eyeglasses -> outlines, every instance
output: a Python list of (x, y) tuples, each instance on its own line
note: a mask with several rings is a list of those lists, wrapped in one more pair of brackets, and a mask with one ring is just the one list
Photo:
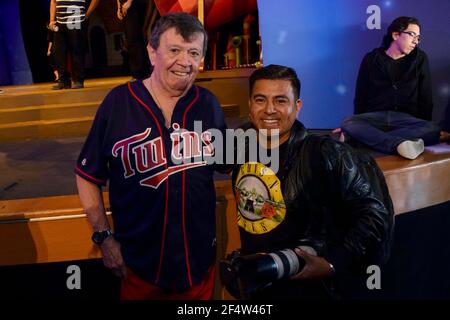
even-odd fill
[(416, 33), (412, 31), (401, 31), (401, 33), (403, 33), (407, 34), (413, 38), (413, 40), (415, 40), (419, 43), (421, 41), (421, 37), (420, 35), (416, 35)]

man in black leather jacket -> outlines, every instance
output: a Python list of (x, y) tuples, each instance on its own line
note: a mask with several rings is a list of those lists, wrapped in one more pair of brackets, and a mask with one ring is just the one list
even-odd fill
[(284, 249), (297, 247), (300, 240), (309, 240), (318, 255), (314, 256), (299, 248), (295, 249), (296, 254), (307, 262), (305, 266), (298, 274), (277, 281), (253, 294), (252, 298), (297, 299), (301, 298), (324, 299), (335, 297), (334, 280), (339, 276), (365, 274), (368, 265), (385, 263), (389, 255), (392, 242), (393, 224), (393, 211), (392, 204), (383, 175), (371, 157), (358, 154), (351, 148), (328, 137), (320, 137), (308, 134), (304, 126), (296, 118), (302, 103), (299, 98), (300, 82), (294, 70), (285, 66), (269, 65), (254, 72), (250, 78), (250, 98), (249, 103), (251, 124), (243, 129), (255, 129), (260, 133), (266, 128), (266, 146), (259, 139), (259, 145), (272, 152), (279, 152), (279, 170), (275, 172), (262, 162), (247, 162), (234, 168), (233, 175), (233, 184), (238, 210), (238, 219), (243, 255), (274, 252)]

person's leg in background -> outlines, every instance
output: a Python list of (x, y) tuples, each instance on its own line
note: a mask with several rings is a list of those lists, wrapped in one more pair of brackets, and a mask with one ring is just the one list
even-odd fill
[(408, 114), (392, 111), (384, 111), (361, 114), (349, 117), (343, 121), (342, 128), (345, 133), (357, 140), (378, 151), (389, 154), (398, 154), (408, 159), (416, 159), (424, 150), (424, 145), (429, 145), (439, 143), (439, 138), (440, 128), (432, 122), (415, 118)]
[(132, 77), (136, 79), (142, 79), (148, 77), (150, 74), (150, 68), (148, 54), (146, 49), (147, 41), (143, 31), (148, 4), (148, 1), (144, 0), (134, 0), (132, 6), (128, 9), (127, 14), (124, 19), (124, 28), (129, 57), (130, 72)]
[(393, 136), (389, 133), (388, 120), (388, 115), (387, 111), (380, 111), (378, 112), (373, 112), (350, 116), (343, 120), (341, 127), (344, 133), (359, 142), (364, 144), (377, 151), (388, 154), (395, 154), (397, 145), (405, 139)]
[(422, 139), (425, 145), (433, 145), (439, 143), (439, 138), (441, 129), (438, 125), (433, 122), (420, 119), (404, 113), (389, 111), (389, 127), (392, 128), (389, 132), (391, 135), (402, 138), (406, 140), (415, 140)]
[(68, 47), (67, 26), (61, 25), (58, 32), (55, 32), (54, 37), (53, 49), (56, 68), (58, 71), (59, 77), (58, 84), (52, 87), (56, 90), (67, 88), (70, 88), (70, 75), (67, 70), (66, 59), (66, 55)]
[(69, 41), (72, 57), (73, 85), (72, 86), (73, 89), (84, 88), (84, 80), (85, 76), (84, 71), (85, 47), (85, 43), (84, 30), (85, 22), (82, 22), (80, 28), (69, 30), (68, 35)]
[(49, 64), (50, 67), (53, 72), (55, 79), (54, 77), (54, 82), (58, 82), (59, 80), (59, 75), (58, 70), (56, 66), (54, 48), (54, 46), (53, 45), (50, 51), (50, 55), (48, 56)]
[(447, 142), (449, 145), (450, 143), (450, 97), (444, 113), (444, 118), (441, 122), (440, 125), (443, 129), (440, 134), (440, 141), (443, 142)]

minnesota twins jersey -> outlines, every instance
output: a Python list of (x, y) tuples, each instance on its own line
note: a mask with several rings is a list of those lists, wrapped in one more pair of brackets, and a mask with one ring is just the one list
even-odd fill
[[(193, 86), (177, 103), (173, 112), (170, 129), (165, 127), (163, 114), (141, 81), (136, 81), (115, 88), (107, 96), (99, 107), (90, 132), (80, 154), (75, 170), (76, 174), (97, 185), (105, 185), (109, 180), (109, 195), (114, 224), (115, 238), (120, 242), (125, 263), (135, 273), (146, 281), (164, 288), (187, 288), (201, 281), (203, 275), (214, 262), (215, 252), (215, 189), (213, 181), (214, 165), (209, 165), (203, 160), (215, 152), (208, 129), (215, 128), (224, 132), (226, 127), (222, 110), (215, 96), (204, 88)], [(201, 121), (203, 133), (194, 132), (194, 121)]]

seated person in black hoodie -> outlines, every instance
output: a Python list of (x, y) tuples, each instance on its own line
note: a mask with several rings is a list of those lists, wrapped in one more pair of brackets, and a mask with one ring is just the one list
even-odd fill
[(358, 75), (354, 102), (355, 108), (354, 115), (345, 119), (342, 124), (342, 129), (345, 137), (350, 137), (378, 151), (389, 154), (398, 154), (409, 159), (416, 159), (424, 150), (424, 145), (430, 145), (439, 143), (440, 135), (444, 134), (438, 126), (431, 121), (433, 104), (430, 74), (427, 55), (418, 46), (420, 39), (421, 28), (418, 19), (411, 17), (398, 17), (391, 23), (383, 40), (383, 47), (375, 49), (367, 54), (363, 58)]

